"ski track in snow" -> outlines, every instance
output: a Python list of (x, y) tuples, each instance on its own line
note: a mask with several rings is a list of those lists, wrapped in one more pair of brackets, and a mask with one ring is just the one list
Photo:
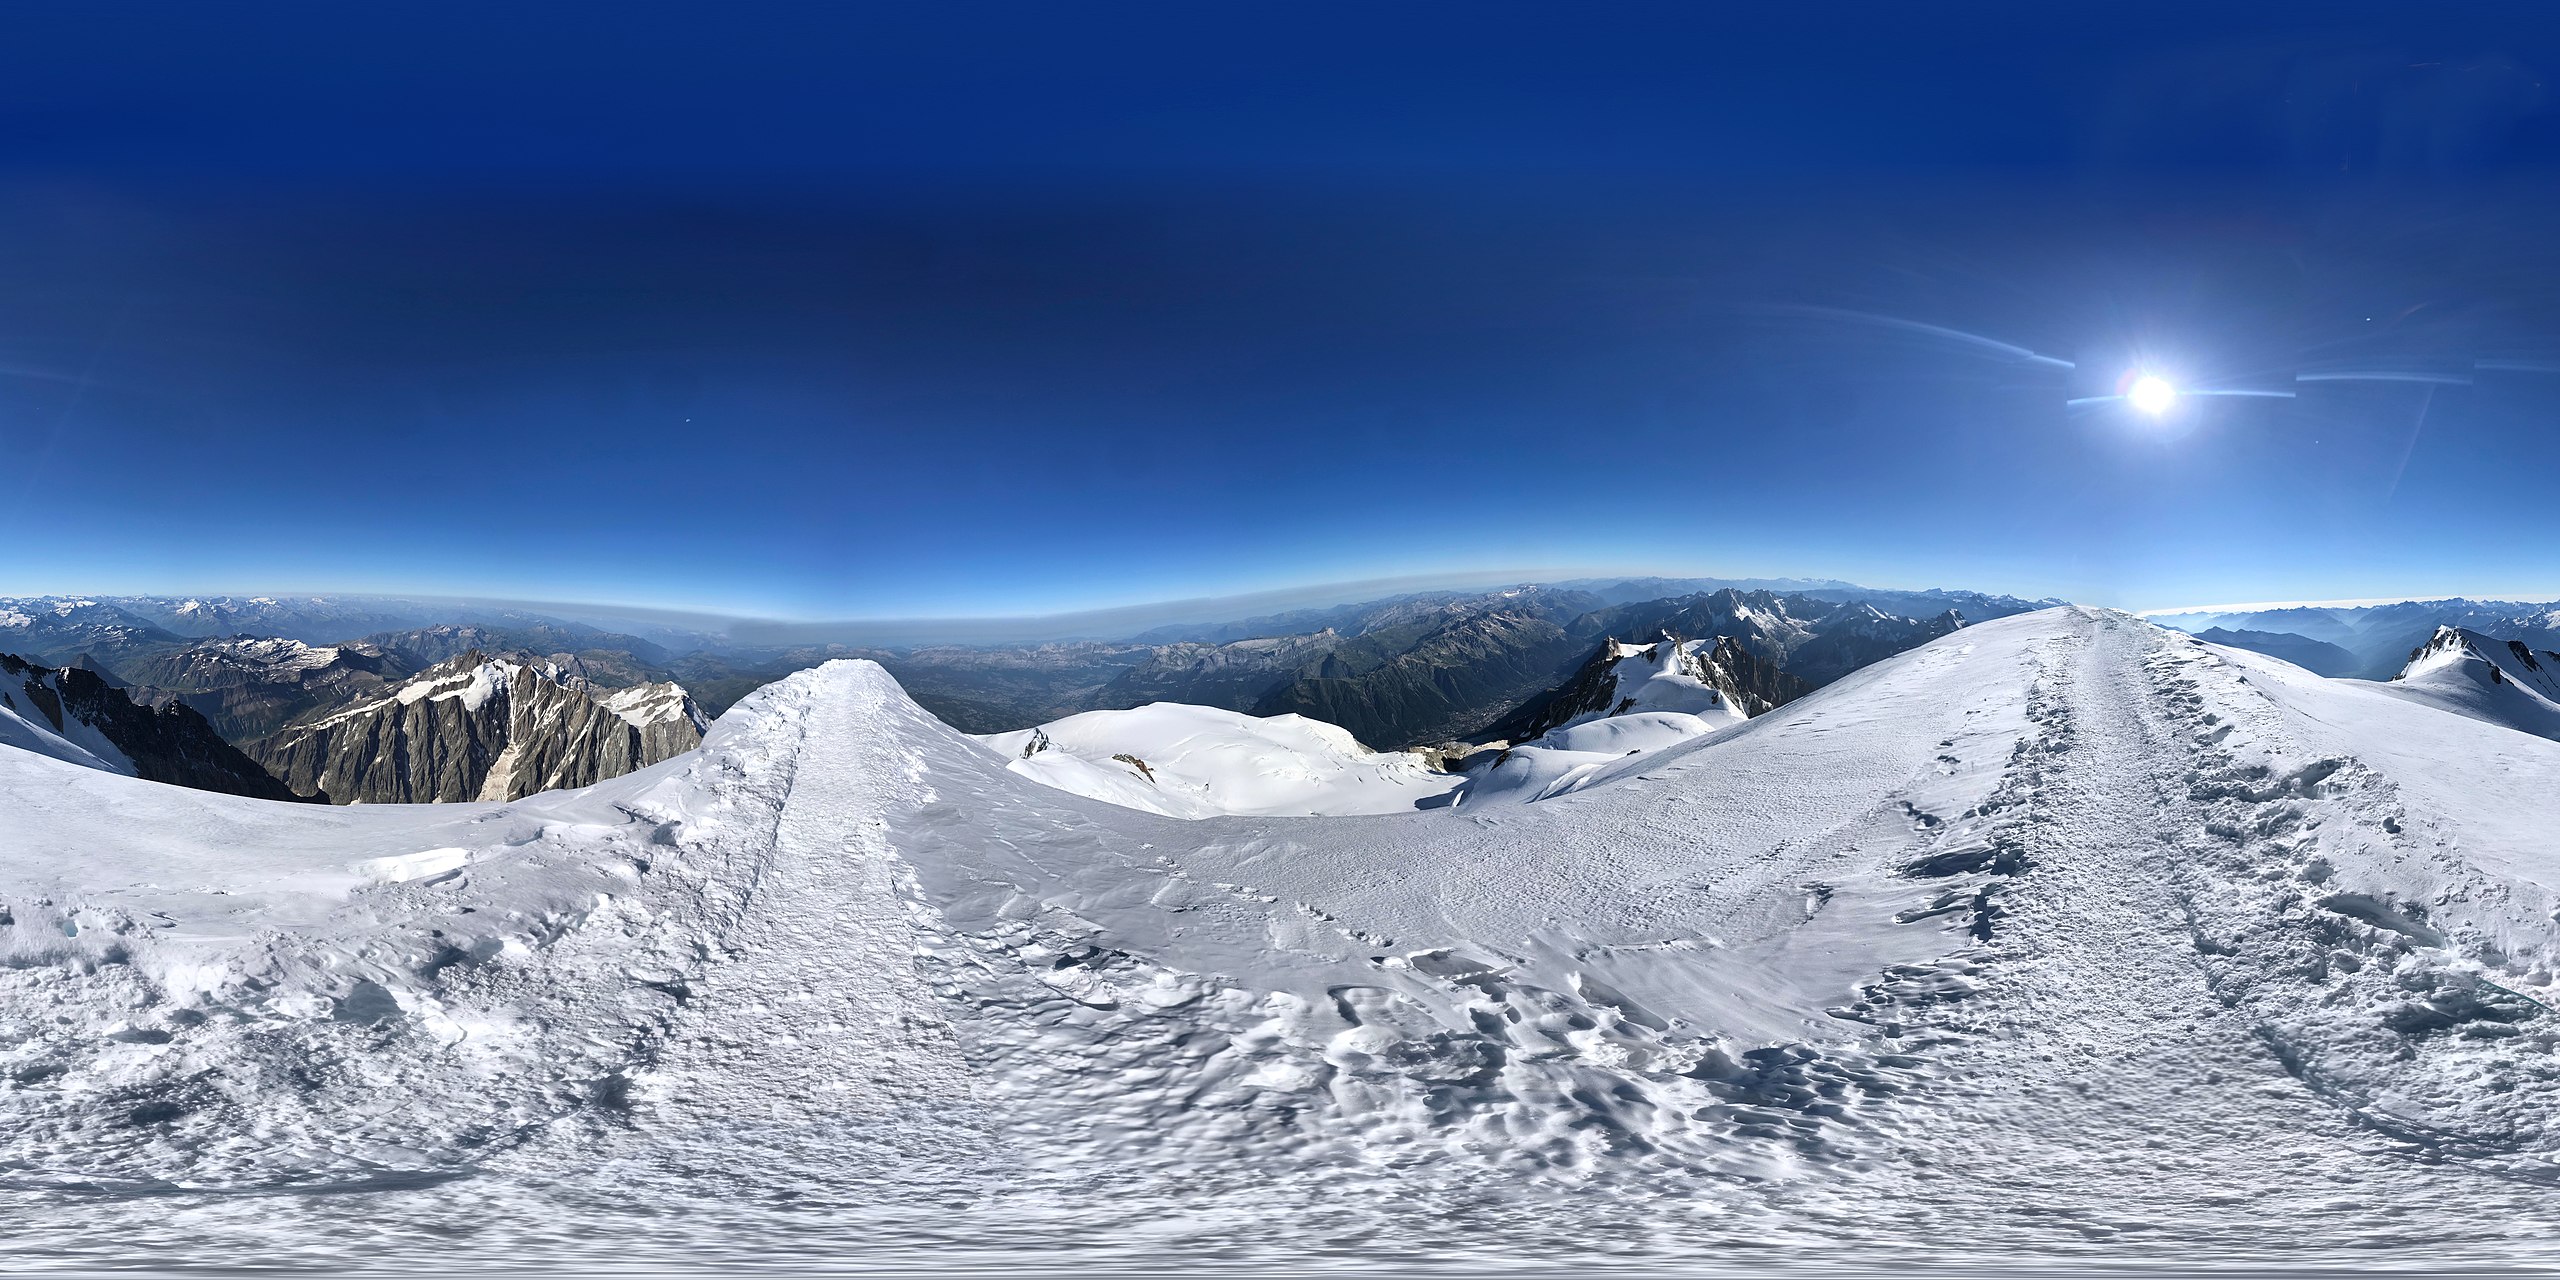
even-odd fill
[[(1758, 720), (1637, 762), (1606, 785), (1521, 807), (1361, 818), (1168, 820), (1042, 789), (921, 713), (872, 668), (835, 663), (760, 696), (699, 754), (585, 792), (521, 803), (310, 815), (219, 798), (161, 796), (198, 844), (173, 855), (79, 817), (146, 784), (0, 770), (0, 802), (89, 787), (36, 812), (35, 874), (0, 867), (0, 1174), (21, 1267), (239, 1263), (466, 1271), (556, 1261), (1071, 1270), (1223, 1261), (1269, 1268), (1518, 1266), (2059, 1268), (2160, 1262), (2547, 1261), (2553, 1256), (2552, 910), (2560, 863), (2537, 843), (2560, 750), (2107, 614), (2074, 608), (1970, 628)], [(171, 861), (257, 845), (275, 865), (235, 926), (197, 920), (222, 900), (174, 887)], [(303, 847), (328, 849), (338, 880), (304, 868)]]

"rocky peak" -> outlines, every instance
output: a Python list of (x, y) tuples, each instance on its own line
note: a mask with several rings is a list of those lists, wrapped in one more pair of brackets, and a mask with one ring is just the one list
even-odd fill
[(2560, 702), (2560, 652), (2538, 651), (2522, 640), (2504, 640), (2462, 627), (2447, 624), (2438, 626), (2432, 637), (2411, 651), (2408, 663), (2392, 679), (2397, 682), (2418, 679), (2467, 663), (2478, 663), (2484, 669), (2477, 673), (2493, 684), (2512, 684), (2535, 691), (2545, 698)]
[(697, 747), (709, 723), (685, 689), (669, 681), (603, 690), (568, 664), (492, 655), (472, 647), (375, 696), (250, 744), (250, 751), (302, 795), (343, 803), (509, 800), (542, 791), (584, 786), (664, 760)]

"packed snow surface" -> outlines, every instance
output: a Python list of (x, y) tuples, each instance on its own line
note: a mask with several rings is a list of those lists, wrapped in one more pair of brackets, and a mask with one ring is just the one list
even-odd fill
[(590, 789), (501, 804), (326, 809), (165, 789), (20, 750), (0, 751), (0, 1189), (15, 1267), (304, 1265), (460, 1272), (545, 1266), (1045, 1269), (1066, 1272), (1327, 1269), (1916, 1267), (2544, 1263), (2560, 1256), (2554, 911), (2560, 903), (2560, 745), (2101, 612), (2062, 608), (1970, 627), (1753, 720), (1658, 748), (1618, 775), (1536, 804), (1333, 817), (1163, 817), (1024, 778), (1020, 753), (942, 727), (869, 663), (837, 662), (768, 687), (722, 718), (700, 751)]

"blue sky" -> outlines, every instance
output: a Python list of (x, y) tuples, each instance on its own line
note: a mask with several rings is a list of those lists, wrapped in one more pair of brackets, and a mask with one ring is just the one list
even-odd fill
[[(466, 593), (823, 617), (1025, 613), (1423, 573), (1652, 571), (1960, 586), (2124, 605), (2448, 593), (2560, 596), (2548, 518), (2560, 371), (2559, 28), (2540, 6), (2326, 6), (2316, 19), (2226, 5), (1834, 7), (1745, 16), (1718, 6), (539, 6), (13, 7), (0, 22), (0, 444), (0, 592), (316, 589)], [(2193, 388), (2291, 391), (2292, 398), (2190, 398), (2162, 419), (2086, 404), (2141, 367)]]

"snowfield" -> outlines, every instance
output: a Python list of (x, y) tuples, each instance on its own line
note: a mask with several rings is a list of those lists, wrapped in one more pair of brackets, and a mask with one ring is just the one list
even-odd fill
[(1086, 712), (1023, 731), (983, 736), (980, 740), (1011, 759), (1009, 770), (1054, 788), (1163, 816), (1336, 816), (1410, 811), (1450, 792), (1460, 780), (1433, 770), (1414, 752), (1370, 752), (1343, 728), (1294, 714), (1264, 717), (1187, 704), (1157, 703), (1134, 709)]
[(1555, 750), (1643, 751), (1537, 803), (1323, 817), (1196, 815), (1204, 807), (1298, 813), (1405, 782), (1308, 721), (1282, 727), (1339, 772), (1218, 794), (1236, 771), (1185, 757), (1186, 709), (1143, 708), (1157, 813), (1072, 794), (1037, 777), (1128, 738), (981, 743), (933, 721), (872, 664), (840, 661), (770, 686), (722, 717), (700, 751), (592, 788), (503, 804), (317, 808), (185, 792), (0, 747), (0, 1187), (16, 1266), (273, 1264), (462, 1271), (543, 1265), (1168, 1268), (1216, 1258), (1256, 1269), (1679, 1266), (2537, 1263), (2558, 1258), (2560, 744), (2098, 611), (2059, 608), (1969, 627), (1754, 719), (1692, 734), (1675, 707), (1575, 725)]
[(1712, 639), (1642, 645), (1612, 643), (1602, 710), (1574, 717), (1530, 741), (1504, 749), (1465, 775), (1440, 772), (1413, 752), (1370, 752), (1342, 728), (1294, 714), (1266, 717), (1175, 703), (1079, 714), (1026, 730), (978, 738), (1011, 759), (1010, 770), (1054, 789), (1171, 817), (1381, 815), (1431, 808), (1540, 801), (1591, 786), (1632, 770), (1637, 757), (1742, 723), (1749, 717), (1726, 694), (1694, 675)]

